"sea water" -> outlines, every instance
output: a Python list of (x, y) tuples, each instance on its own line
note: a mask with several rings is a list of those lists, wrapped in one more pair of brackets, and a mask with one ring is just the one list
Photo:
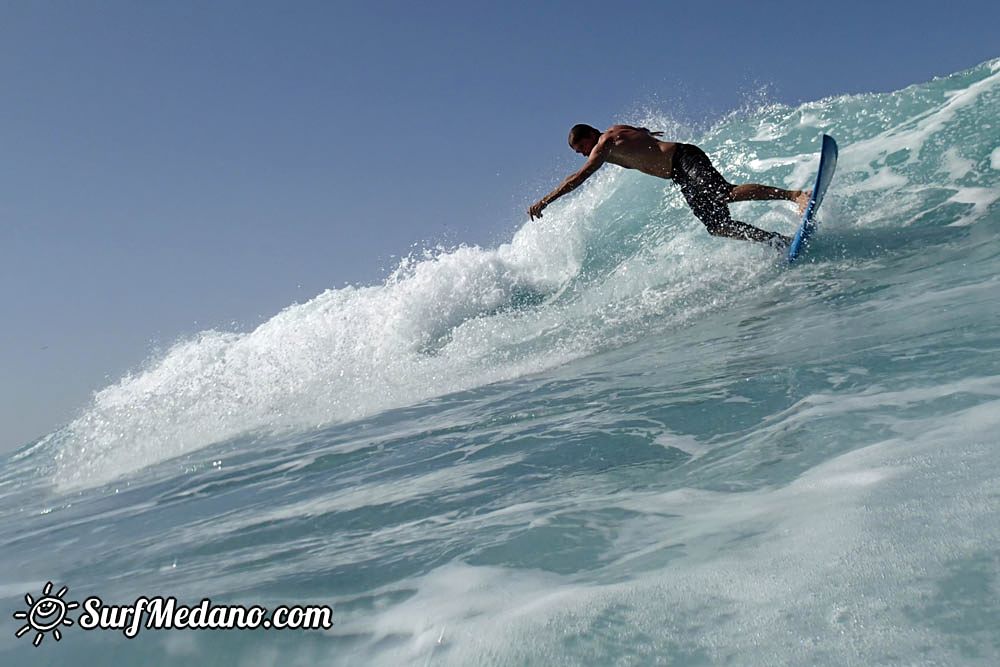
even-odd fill
[[(775, 104), (730, 116), (694, 137), (730, 180), (807, 188), (816, 170), (820, 135), (829, 132), (840, 142), (839, 170), (820, 213), (820, 230), (803, 261), (790, 268), (766, 246), (711, 237), (690, 213), (673, 184), (610, 166), (498, 247), (441, 248), (408, 258), (381, 284), (332, 290), (285, 309), (251, 332), (206, 331), (173, 347), (97, 393), (71, 423), (0, 460), (0, 607), (8, 619), (0, 636), (0, 662), (6, 665), (190, 664), (269, 665), (1000, 664), (1000, 60), (899, 91), (824, 99), (794, 108)], [(68, 600), (129, 604), (139, 597), (172, 596), (184, 604), (329, 605), (333, 626), (322, 630), (143, 630), (130, 640), (121, 631), (80, 629), (80, 607), (68, 613), (60, 642), (49, 631), (13, 636), (24, 622), (10, 618), (42, 596), (48, 581)], [(791, 204), (744, 203), (732, 206), (735, 218), (790, 235), (798, 222)], [(669, 119), (651, 114), (634, 122), (675, 131)]]

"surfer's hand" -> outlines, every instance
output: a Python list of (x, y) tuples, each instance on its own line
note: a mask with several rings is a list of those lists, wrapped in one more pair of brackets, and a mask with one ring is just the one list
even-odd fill
[(542, 211), (546, 206), (545, 201), (540, 201), (532, 205), (528, 210), (530, 219), (534, 220), (537, 216), (538, 218), (542, 217)]

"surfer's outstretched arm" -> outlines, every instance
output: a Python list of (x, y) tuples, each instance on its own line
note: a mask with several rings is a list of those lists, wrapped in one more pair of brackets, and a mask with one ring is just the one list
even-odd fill
[(603, 165), (611, 146), (603, 135), (591, 152), (586, 162), (582, 168), (568, 177), (555, 189), (529, 208), (529, 215), (531, 219), (542, 216), (542, 210), (557, 199), (577, 188)]

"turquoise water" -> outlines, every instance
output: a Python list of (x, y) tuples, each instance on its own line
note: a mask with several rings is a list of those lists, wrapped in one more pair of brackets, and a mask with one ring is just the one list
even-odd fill
[[(35, 649), (11, 619), (0, 641), (3, 664), (435, 665), (792, 664), (999, 664), (1000, 652), (1000, 60), (897, 92), (826, 99), (796, 108), (770, 106), (725, 119), (700, 136), (687, 135), (666, 117), (630, 118), (701, 144), (729, 178), (801, 187), (810, 181), (822, 131), (836, 136), (841, 148), (839, 170), (820, 214), (821, 229), (805, 261), (790, 269), (764, 246), (710, 237), (688, 211), (674, 185), (610, 166), (498, 248), (460, 247), (408, 258), (382, 285), (331, 290), (283, 311), (249, 333), (209, 331), (179, 344), (95, 395), (71, 424), (7, 457), (0, 466), (0, 605), (10, 617), (51, 580), (76, 601), (94, 595), (122, 605), (140, 596), (174, 596), (188, 604), (330, 604), (336, 624), (328, 631), (142, 631), (136, 639), (70, 626)], [(790, 204), (734, 205), (736, 217), (788, 234), (797, 223)]]

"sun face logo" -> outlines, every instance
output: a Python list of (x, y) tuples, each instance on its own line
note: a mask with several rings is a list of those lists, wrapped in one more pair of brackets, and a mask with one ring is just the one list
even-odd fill
[(14, 635), (19, 638), (33, 629), (37, 633), (33, 641), (35, 647), (40, 645), (46, 632), (51, 631), (56, 641), (61, 640), (60, 625), (73, 626), (73, 620), (66, 618), (68, 611), (79, 606), (77, 602), (66, 602), (62, 597), (68, 590), (68, 586), (63, 586), (56, 594), (52, 595), (53, 582), (47, 582), (42, 592), (42, 597), (36, 600), (29, 594), (25, 594), (25, 600), (29, 608), (25, 611), (14, 612), (13, 618), (27, 621)]

